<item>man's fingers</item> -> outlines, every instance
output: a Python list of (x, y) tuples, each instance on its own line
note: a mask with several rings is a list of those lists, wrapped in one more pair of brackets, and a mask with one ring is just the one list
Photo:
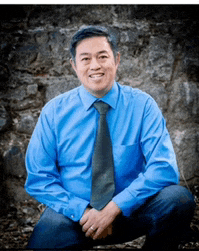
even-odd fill
[(112, 223), (111, 225), (107, 227), (107, 228), (103, 230), (103, 228), (100, 229), (102, 230), (96, 231), (96, 234), (94, 231), (93, 237), (92, 235), (93, 240), (105, 238), (109, 235), (112, 235)]
[(89, 237), (93, 237), (94, 233), (95, 235), (96, 228), (93, 226), (91, 226), (91, 228), (90, 226), (86, 232), (85, 236), (87, 237), (91, 236)]
[(80, 222), (79, 222), (82, 227), (86, 222), (87, 222), (88, 218), (89, 217), (85, 214), (80, 220)]
[[(111, 224), (113, 220), (108, 218), (107, 214), (102, 210), (103, 211), (98, 211), (94, 209), (91, 209), (87, 212), (85, 212), (79, 223), (82, 227), (82, 231), (84, 232), (86, 237), (90, 237), (94, 240), (102, 238), (104, 238), (108, 235), (111, 235), (112, 233), (110, 224)], [(109, 228), (110, 226), (110, 230)]]
[(83, 232), (87, 232), (89, 229), (91, 225), (91, 223), (87, 221), (83, 226), (82, 224), (82, 230)]
[(96, 228), (93, 226), (92, 227), (91, 225), (90, 230), (94, 232), (96, 231)]
[(106, 238), (107, 236), (112, 234), (112, 225), (111, 225), (105, 229), (101, 228), (98, 228), (98, 229), (93, 225), (90, 227), (88, 227), (88, 224), (85, 224), (82, 229), (84, 233), (85, 232), (86, 232), (85, 235), (86, 237), (90, 237), (94, 240), (99, 239)]
[(103, 229), (102, 228), (98, 228), (92, 238), (94, 239), (92, 240), (100, 239), (101, 237), (102, 232), (103, 234)]
[(90, 208), (86, 208), (86, 209), (82, 217), (79, 222), (79, 223), (81, 226), (85, 224), (87, 222), (88, 218), (88, 214), (91, 209)]

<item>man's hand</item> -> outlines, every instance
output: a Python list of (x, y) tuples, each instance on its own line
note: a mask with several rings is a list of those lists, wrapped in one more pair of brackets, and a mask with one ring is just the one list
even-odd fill
[(94, 240), (104, 238), (108, 235), (112, 235), (112, 223), (115, 219), (121, 212), (121, 211), (116, 204), (112, 201), (105, 205), (107, 206), (100, 211), (99, 211), (93, 208), (91, 209), (87, 208), (83, 216), (80, 221), (80, 225), (82, 226), (82, 231), (86, 233), (84, 234), (88, 237), (90, 237)]

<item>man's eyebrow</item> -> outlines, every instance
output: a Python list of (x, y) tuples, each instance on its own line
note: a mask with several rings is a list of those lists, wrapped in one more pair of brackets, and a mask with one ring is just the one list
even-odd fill
[[(97, 54), (107, 53), (108, 55), (108, 51), (104, 50), (97, 52)], [(82, 56), (89, 55), (92, 53), (88, 53), (84, 52), (85, 53), (82, 53), (78, 56)]]
[(107, 53), (108, 55), (108, 51), (104, 50), (99, 52), (98, 53), (98, 54)]
[(89, 53), (81, 53), (80, 56), (89, 55)]

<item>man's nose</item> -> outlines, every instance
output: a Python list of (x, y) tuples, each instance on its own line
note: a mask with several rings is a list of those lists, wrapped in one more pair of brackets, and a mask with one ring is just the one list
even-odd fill
[(95, 58), (94, 57), (91, 61), (90, 65), (90, 69), (92, 70), (96, 70), (100, 68), (101, 67), (97, 59)]

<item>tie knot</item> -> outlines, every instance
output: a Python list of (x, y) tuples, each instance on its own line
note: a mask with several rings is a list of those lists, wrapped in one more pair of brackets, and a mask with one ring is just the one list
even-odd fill
[(96, 109), (100, 114), (101, 115), (102, 114), (106, 114), (109, 108), (109, 105), (101, 101), (97, 102), (96, 102), (93, 104)]

